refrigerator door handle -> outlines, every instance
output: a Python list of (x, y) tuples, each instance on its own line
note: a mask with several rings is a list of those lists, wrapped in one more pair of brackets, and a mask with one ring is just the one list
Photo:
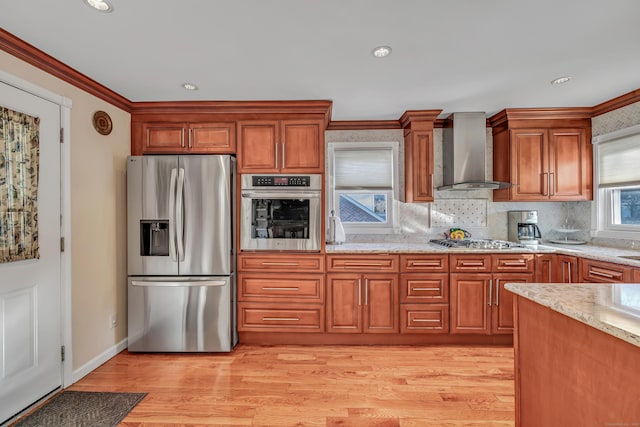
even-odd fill
[(178, 251), (178, 261), (180, 262), (184, 261), (184, 252), (183, 231), (184, 233), (183, 222), (184, 217), (183, 214), (183, 201), (184, 179), (184, 168), (179, 168), (178, 179), (178, 187), (176, 193), (176, 236)]
[(217, 287), (222, 287), (226, 285), (228, 281), (220, 280), (190, 281), (180, 282), (182, 281), (139, 281), (133, 280), (131, 282), (132, 286), (147, 287), (196, 287), (200, 286)]
[(176, 187), (177, 171), (175, 167), (171, 171), (170, 183), (169, 206), (169, 251), (172, 261), (177, 261), (176, 246), (176, 229), (175, 224), (176, 220), (175, 215), (176, 193)]

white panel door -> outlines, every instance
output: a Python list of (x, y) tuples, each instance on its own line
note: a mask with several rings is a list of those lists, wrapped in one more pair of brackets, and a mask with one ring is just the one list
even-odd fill
[(0, 264), (0, 424), (60, 386), (62, 378), (61, 347), (61, 265), (60, 242), (61, 228), (60, 163), (60, 107), (56, 104), (0, 82), (0, 106), (40, 117), (40, 164), (38, 196), (38, 225), (40, 258)]

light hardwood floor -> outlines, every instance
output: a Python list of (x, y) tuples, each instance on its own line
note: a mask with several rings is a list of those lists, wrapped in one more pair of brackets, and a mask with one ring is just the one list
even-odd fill
[(513, 348), (507, 347), (447, 346), (414, 347), (410, 346), (263, 346), (240, 345), (230, 354), (137, 354), (124, 351), (72, 386), (69, 390), (147, 392), (148, 396), (124, 419), (123, 426), (183, 425), (234, 426), (400, 426), (404, 427), (487, 426), (514, 426)]

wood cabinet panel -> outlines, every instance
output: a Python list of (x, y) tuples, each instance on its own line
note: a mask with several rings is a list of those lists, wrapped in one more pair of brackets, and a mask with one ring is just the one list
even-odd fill
[(240, 121), (238, 125), (238, 173), (324, 173), (324, 122), (320, 120), (301, 120), (291, 119), (282, 120)]
[(350, 254), (348, 255), (326, 255), (327, 271), (333, 272), (344, 271), (389, 272), (398, 272), (399, 258), (397, 255), (360, 255)]
[(200, 154), (222, 153), (229, 154), (235, 154), (236, 148), (235, 122), (201, 122), (193, 123), (189, 122), (159, 121), (152, 121), (148, 122), (132, 122), (132, 145), (142, 149), (142, 154), (179, 154), (183, 153)]
[(368, 333), (390, 333), (399, 332), (398, 306), (399, 308), (398, 297), (397, 275), (393, 274), (368, 274), (364, 276), (364, 317), (363, 332)]
[(491, 274), (487, 273), (476, 273), (478, 274), (466, 273), (462, 274), (452, 273), (450, 279), (451, 307), (450, 305), (451, 319), (450, 331), (452, 334), (461, 333), (491, 334), (490, 299), (490, 288)]
[(236, 145), (235, 122), (208, 122), (206, 123), (191, 123), (189, 126), (189, 147), (191, 152), (206, 153), (236, 153)]
[(586, 282), (609, 283), (620, 283), (629, 282), (631, 279), (631, 267), (621, 265), (617, 264), (580, 258), (581, 269), (580, 270), (580, 282)]
[(320, 273), (324, 272), (324, 255), (319, 255), (297, 254), (293, 255), (289, 254), (250, 254), (244, 253), (238, 255), (238, 269), (242, 272), (278, 272), (293, 273), (312, 272)]
[(578, 258), (574, 256), (564, 255), (557, 255), (554, 267), (554, 282), (565, 283), (579, 283), (579, 271)]
[(589, 144), (585, 144), (584, 129), (550, 129), (550, 136), (549, 161), (550, 165), (549, 169), (550, 191), (549, 200), (584, 200), (584, 194), (591, 181), (591, 163), (586, 161), (592, 157)]
[(401, 333), (449, 333), (449, 304), (402, 304), (400, 307), (400, 329)]
[(297, 302), (323, 303), (325, 286), (324, 275), (320, 274), (290, 274), (239, 273), (238, 278), (239, 288), (238, 301), (274, 301)]
[(400, 281), (400, 303), (449, 303), (449, 277), (448, 273), (434, 273), (432, 274), (402, 274)]
[(405, 202), (409, 203), (414, 202), (428, 202), (434, 200), (433, 181), (434, 158), (433, 137), (433, 130), (417, 130), (405, 132), (405, 175)]
[(548, 174), (548, 139), (546, 129), (532, 129), (524, 130), (518, 129), (510, 131), (511, 145), (511, 176), (512, 190), (511, 199), (523, 201), (530, 200), (540, 200), (545, 198), (549, 195)]
[(640, 269), (634, 269), (632, 275), (632, 282), (635, 283), (640, 283)]
[(514, 294), (504, 289), (505, 283), (525, 283), (532, 282), (533, 278), (533, 274), (510, 273), (499, 273), (493, 275), (493, 286), (492, 317), (491, 328), (492, 334), (512, 334), (514, 329), (514, 313), (513, 308)]
[(141, 132), (144, 139), (143, 148), (144, 152), (167, 153), (177, 153), (183, 150), (185, 143), (187, 123), (176, 123), (172, 122), (162, 123), (145, 123), (141, 124)]
[(415, 255), (401, 255), (400, 258), (401, 273), (422, 272), (447, 273), (449, 270), (449, 255), (431, 255), (417, 254)]
[(556, 277), (555, 270), (557, 266), (556, 254), (535, 254), (535, 281), (539, 283), (550, 283), (554, 282)]
[(452, 254), (450, 257), (450, 272), (491, 272), (491, 261), (492, 257), (491, 254), (475, 254), (471, 255), (465, 254)]
[(492, 272), (512, 272), (533, 273), (534, 270), (535, 254), (500, 254), (498, 255), (492, 255)]
[(327, 274), (327, 288), (326, 295), (327, 303), (326, 307), (327, 311), (327, 331), (335, 333), (352, 333), (361, 332), (362, 328), (362, 299), (361, 276), (358, 274), (349, 273), (339, 274)]
[(238, 331), (300, 332), (324, 332), (324, 311), (322, 305), (289, 305), (285, 307), (279, 304), (241, 302), (238, 305)]

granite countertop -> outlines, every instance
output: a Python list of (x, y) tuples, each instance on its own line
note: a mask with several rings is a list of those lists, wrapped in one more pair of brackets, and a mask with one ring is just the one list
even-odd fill
[(597, 260), (622, 264), (634, 267), (640, 267), (640, 260), (635, 260), (619, 257), (624, 256), (640, 256), (640, 251), (597, 246), (589, 244), (581, 245), (564, 245), (554, 244), (536, 245), (524, 248), (502, 249), (482, 249), (448, 248), (427, 242), (423, 243), (390, 243), (386, 242), (376, 243), (348, 243), (337, 245), (326, 245), (326, 254), (343, 254), (352, 253), (356, 254), (409, 253), (439, 254), (480, 253), (554, 253), (577, 256)]
[(632, 344), (640, 348), (640, 284), (552, 284), (530, 283), (506, 283), (505, 288), (514, 293), (560, 313)]

